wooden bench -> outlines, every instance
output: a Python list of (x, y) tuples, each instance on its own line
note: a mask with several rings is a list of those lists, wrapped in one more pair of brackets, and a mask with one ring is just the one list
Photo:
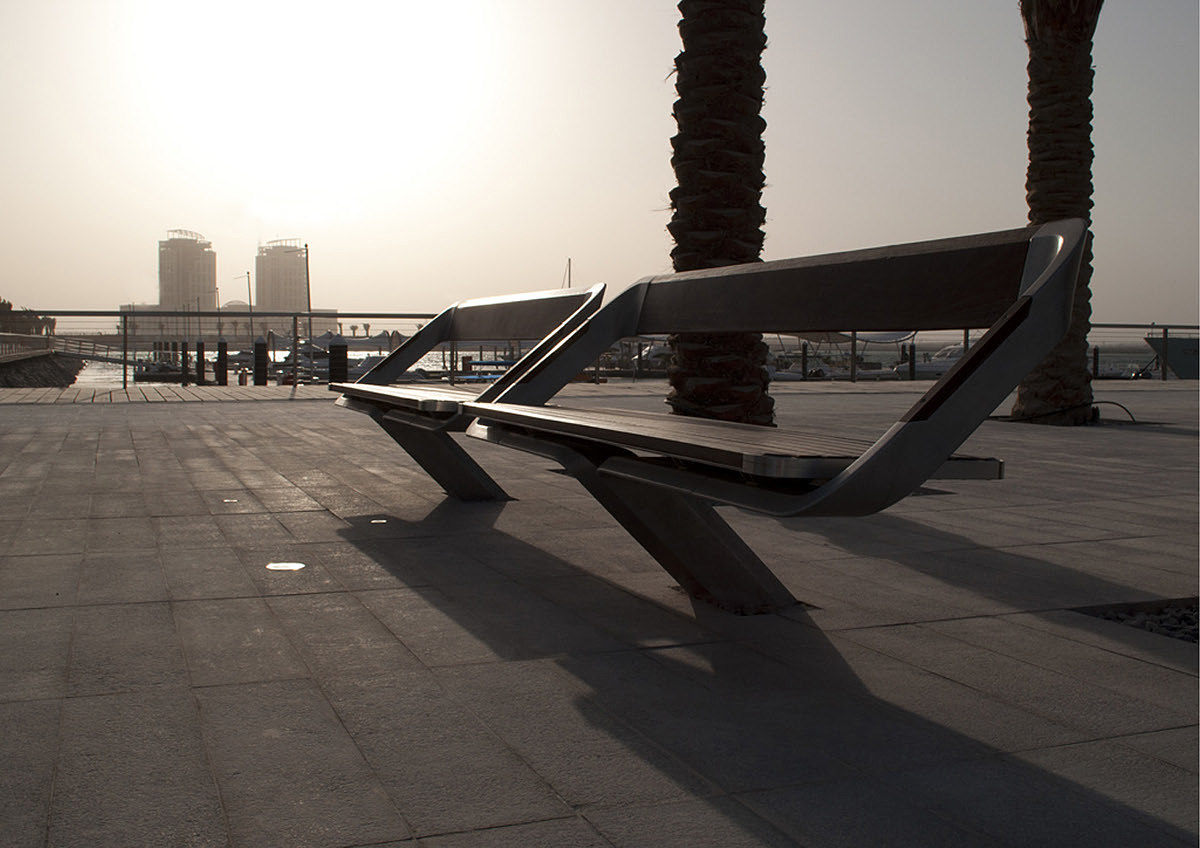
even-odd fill
[[(499, 499), (507, 497), (501, 487), (451, 438), (451, 432), (464, 429), (468, 422), (459, 415), (462, 402), (473, 400), (485, 401), (504, 392), (517, 403), (543, 403), (553, 394), (539, 395), (534, 384), (514, 389), (513, 383), (555, 344), (579, 326), (600, 305), (605, 287), (598, 285), (586, 290), (563, 290), (467, 300), (449, 306), (355, 383), (331, 383), (330, 389), (342, 393), (337, 404), (369, 415), (451, 495), (464, 500)], [(536, 340), (538, 344), (496, 381), (481, 388), (479, 384), (459, 385), (437, 382), (412, 382), (408, 372), (440, 344), (523, 341)], [(406, 379), (411, 380), (396, 386), (391, 383)]]
[[(476, 419), (466, 431), (471, 436), (554, 459), (573, 475), (689, 593), (740, 613), (768, 611), (793, 603), (792, 595), (712, 507), (725, 503), (770, 515), (862, 515), (881, 510), (911, 493), (931, 476), (998, 477), (1002, 466), (997, 460), (954, 457), (955, 451), (1066, 333), (1086, 228), (1079, 220), (1008, 231), (806, 258), (759, 263), (646, 278), (618, 295), (592, 316), (539, 348), (542, 352), (499, 390), (459, 405), (458, 416)], [(542, 404), (620, 338), (676, 332), (815, 332), (857, 330), (956, 330), (989, 327), (983, 338), (876, 441), (623, 410), (572, 409)]]

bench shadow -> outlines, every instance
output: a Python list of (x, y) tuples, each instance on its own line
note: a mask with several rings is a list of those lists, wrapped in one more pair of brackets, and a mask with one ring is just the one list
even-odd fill
[[(343, 538), (486, 649), (491, 658), (462, 663), (421, 655), (428, 645), (410, 646), (445, 684), (472, 692), (472, 708), (512, 750), (550, 783), (575, 810), (616, 843), (651, 844), (673, 838), (672, 844), (852, 845), (1139, 844), (1193, 844), (1195, 835), (1007, 753), (1034, 744), (1028, 740), (997, 748), (903, 708), (868, 689), (842, 651), (888, 675), (915, 676), (938, 692), (946, 681), (864, 649), (836, 646), (800, 606), (780, 615), (738, 617), (703, 604), (673, 606), (636, 594), (594, 568), (553, 552), (556, 545), (496, 528), (509, 504), (445, 502), (420, 521), (409, 522), (393, 515), (349, 517)], [(406, 550), (454, 547), (445, 565), (415, 565)], [(514, 700), (545, 716), (513, 723)]]
[[(1041, 546), (1034, 541), (1003, 548), (992, 547), (969, 536), (933, 526), (899, 513), (886, 512), (860, 519), (825, 519), (784, 518), (772, 520), (790, 531), (814, 533), (850, 557), (878, 558), (995, 603), (999, 608), (1014, 612), (1040, 612), (1106, 604), (1156, 600), (1160, 595), (1131, 583), (1114, 580), (1030, 554), (1030, 550)], [(1119, 540), (1102, 537), (1095, 539), (1062, 539), (1062, 546)], [(895, 544), (887, 544), (889, 539), (900, 540)]]

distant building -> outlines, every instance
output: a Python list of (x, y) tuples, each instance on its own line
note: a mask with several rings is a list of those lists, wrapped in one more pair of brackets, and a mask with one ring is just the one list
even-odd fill
[(266, 311), (308, 312), (309, 306), (307, 249), (299, 239), (281, 239), (268, 242), (259, 246), (256, 261), (256, 306)]
[[(283, 312), (306, 313), (310, 311), (308, 248), (300, 239), (278, 239), (259, 245), (255, 266), (255, 287), (256, 297), (254, 309), (264, 312)], [(290, 337), (293, 331), (292, 319), (285, 317), (262, 315), (257, 322), (258, 329), (285, 338)], [(314, 317), (311, 321), (314, 337), (336, 326), (336, 310), (311, 310), (322, 313), (324, 317)], [(308, 336), (309, 319), (301, 319), (296, 329), (302, 338)]]
[(217, 301), (216, 270), (216, 256), (211, 243), (198, 233), (186, 230), (169, 230), (167, 239), (159, 242), (159, 306), (163, 309), (194, 310), (215, 310)]

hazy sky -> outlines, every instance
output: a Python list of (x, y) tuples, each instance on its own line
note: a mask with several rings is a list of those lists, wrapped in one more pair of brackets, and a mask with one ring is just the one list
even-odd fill
[[(0, 296), (30, 308), (101, 308), (157, 300), (157, 242), (175, 227), (199, 231), (214, 243), (222, 301), (245, 297), (245, 277), (260, 241), (298, 237), (310, 245), (313, 305), (345, 310), (434, 311), (462, 297), (559, 287), (570, 256), (574, 283), (619, 286), (669, 269), (668, 200), (678, 12), (671, 0), (401, 0), (314, 2), (111, 0), (2, 0), (0, 13), (3, 132), (0, 136)], [(767, 259), (1020, 226), (1025, 222), (1026, 49), (1016, 0), (767, 1)], [(1194, 322), (1198, 319), (1198, 25), (1196, 0), (1108, 0), (1095, 43), (1095, 321)]]

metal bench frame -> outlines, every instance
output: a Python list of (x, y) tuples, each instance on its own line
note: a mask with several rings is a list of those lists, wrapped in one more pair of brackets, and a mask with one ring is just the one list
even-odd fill
[[(1069, 325), (1074, 288), (1087, 232), (1083, 221), (1070, 220), (1015, 230), (883, 248), (650, 277), (624, 291), (584, 322), (539, 346), (544, 353), (489, 397), (461, 403), (460, 415), (477, 420), (467, 428), (467, 435), (554, 459), (573, 475), (689, 593), (741, 613), (775, 610), (795, 602), (789, 591), (712, 507), (728, 504), (771, 515), (865, 515), (885, 508), (911, 493), (942, 468), (966, 439), (1064, 335)], [(670, 332), (902, 330), (951, 330), (989, 326), (983, 338), (875, 442), (819, 472), (772, 474), (769, 459), (777, 453), (780, 467), (803, 468), (803, 462), (787, 463), (790, 436), (764, 436), (761, 451), (740, 454), (740, 462), (698, 453), (699, 441), (719, 443), (728, 424), (661, 416), (655, 444), (647, 444), (645, 414), (538, 406), (621, 338)], [(695, 438), (697, 426), (712, 437)]]
[[(460, 416), (461, 403), (470, 400), (486, 401), (506, 391), (518, 403), (542, 404), (552, 396), (539, 394), (537, 386), (513, 387), (526, 370), (598, 309), (603, 297), (603, 284), (584, 290), (553, 290), (510, 296), (466, 300), (448, 307), (354, 383), (332, 383), (329, 389), (342, 393), (337, 404), (369, 415), (449, 494), (461, 500), (507, 499), (504, 490), (450, 435), (465, 428), (468, 422)], [(406, 383), (391, 386), (440, 343), (538, 339), (538, 344), (496, 381), (482, 389), (453, 386), (442, 383)]]

